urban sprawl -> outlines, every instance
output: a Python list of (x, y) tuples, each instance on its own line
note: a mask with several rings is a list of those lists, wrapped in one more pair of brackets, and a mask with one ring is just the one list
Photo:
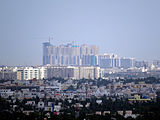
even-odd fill
[(17, 112), (21, 112), (26, 116), (31, 114), (37, 112), (41, 118), (50, 119), (54, 116), (64, 117), (63, 115), (77, 119), (93, 119), (99, 116), (114, 119), (118, 119), (120, 116), (127, 119), (129, 117), (136, 119), (139, 117), (143, 117), (144, 114), (139, 106), (139, 105), (144, 106), (149, 104), (154, 106), (154, 103), (160, 104), (159, 102), (160, 94), (160, 60), (149, 61), (138, 61), (133, 58), (119, 57), (115, 54), (99, 54), (99, 48), (96, 46), (80, 45), (82, 46), (71, 44), (54, 46), (49, 42), (45, 42), (43, 45), (43, 65), (39, 66), (0, 66), (0, 94), (1, 98), (0, 103), (4, 98), (11, 108), (7, 111)]

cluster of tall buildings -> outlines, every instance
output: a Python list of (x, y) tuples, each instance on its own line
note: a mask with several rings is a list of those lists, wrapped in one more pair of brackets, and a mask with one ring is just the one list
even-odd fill
[(121, 68), (127, 68), (134, 67), (135, 64), (135, 60), (132, 58), (119, 58), (118, 55), (114, 54), (99, 54), (99, 48), (96, 46), (80, 45), (82, 46), (70, 44), (64, 45), (55, 46), (53, 45), (49, 42), (45, 42), (44, 44), (43, 42), (43, 65), (45, 65), (49, 64), (55, 66), (98, 66), (102, 68), (116, 68), (114, 67)]
[(97, 59), (96, 55), (98, 54), (98, 47), (94, 46), (80, 45), (82, 46), (69, 44), (66, 45), (54, 46), (48, 42), (45, 43), (43, 43), (43, 65), (49, 64), (52, 65), (56, 65), (65, 66), (72, 65), (76, 66), (83, 65), (97, 65)]
[(53, 45), (49, 42), (45, 42), (44, 44), (43, 42), (43, 66), (34, 66), (14, 67), (1, 67), (0, 70), (0, 79), (8, 80), (6, 79), (22, 80), (43, 79), (57, 77), (65, 78), (78, 79), (84, 79), (82, 78), (91, 79), (96, 79), (103, 75), (100, 75), (100, 74), (102, 70), (100, 69), (111, 68), (122, 68), (120, 67), (127, 68), (134, 67), (134, 59), (132, 58), (119, 58), (118, 55), (114, 54), (99, 54), (99, 49), (98, 47), (94, 45), (90, 46), (83, 44), (85, 45), (77, 45), (71, 44), (55, 46)]
[(86, 45), (77, 45), (71, 44), (55, 46), (53, 45), (49, 42), (45, 42), (44, 44), (43, 42), (43, 66), (33, 66), (11, 67), (0, 67), (0, 80), (6, 80), (10, 79), (15, 80), (24, 80), (43, 79), (57, 77), (65, 78), (78, 79), (96, 79), (100, 77), (102, 77), (107, 73), (109, 73), (117, 71), (123, 72), (128, 69), (132, 69), (136, 71), (140, 71), (145, 72), (149, 67), (152, 71), (154, 67), (155, 68), (160, 68), (160, 60), (156, 60), (151, 63), (151, 64), (147, 61), (137, 61), (136, 62), (134, 58), (123, 58), (125, 57), (120, 58), (118, 55), (114, 54), (99, 54), (99, 49), (98, 47), (94, 45), (90, 46)]

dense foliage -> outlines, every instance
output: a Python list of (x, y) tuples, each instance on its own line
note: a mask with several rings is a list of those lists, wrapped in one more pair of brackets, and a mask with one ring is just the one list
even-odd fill
[[(118, 112), (115, 111), (121, 110), (123, 111), (128, 110), (132, 110), (134, 114), (141, 114), (135, 119), (138, 120), (159, 120), (160, 118), (160, 98), (158, 95), (157, 100), (158, 101), (146, 102), (140, 102), (130, 103), (130, 102), (126, 100), (116, 99), (106, 99), (106, 97), (104, 96), (101, 98), (99, 98), (103, 101), (102, 104), (97, 104), (96, 102), (97, 98), (94, 97), (90, 99), (88, 99), (84, 101), (72, 100), (72, 103), (69, 103), (67, 100), (63, 101), (64, 106), (64, 110), (61, 110), (61, 114), (60, 115), (56, 115), (51, 112), (50, 113), (50, 117), (47, 119), (50, 120), (85, 120), (83, 119), (90, 120), (100, 120), (98, 119), (107, 120), (113, 119), (122, 120), (130, 120), (134, 119), (130, 117), (126, 118), (116, 113)], [(13, 104), (8, 102), (5, 99), (1, 98), (0, 99), (0, 114), (1, 120), (32, 120), (42, 120), (45, 118), (47, 118), (47, 112), (42, 111), (36, 112), (36, 111), (28, 115), (23, 114), (23, 111), (17, 110), (15, 111), (14, 112), (10, 106)], [(76, 109), (76, 108), (72, 106), (72, 104), (79, 103), (83, 105), (86, 105), (87, 102), (91, 103), (89, 108), (88, 106), (88, 108), (84, 106), (82, 108)], [(101, 115), (96, 115), (95, 112), (98, 111), (105, 111), (107, 110), (111, 111), (111, 114)], [(22, 102), (16, 103), (20, 106), (22, 107), (18, 108), (20, 109), (25, 106), (22, 106), (22, 105), (23, 100)], [(75, 118), (76, 112), (80, 113), (79, 114), (79, 116)], [(69, 109), (68, 107), (69, 105)]]

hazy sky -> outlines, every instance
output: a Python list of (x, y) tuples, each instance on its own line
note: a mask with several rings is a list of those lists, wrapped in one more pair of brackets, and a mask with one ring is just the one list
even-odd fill
[(48, 40), (49, 36), (53, 37), (50, 43), (57, 45), (66, 43), (74, 41), (78, 44), (94, 44), (100, 46), (100, 53), (115, 53), (121, 56), (129, 57), (133, 57), (139, 60), (147, 60), (160, 59), (160, 0), (0, 0), (0, 65), (38, 65), (42, 64), (42, 43)]

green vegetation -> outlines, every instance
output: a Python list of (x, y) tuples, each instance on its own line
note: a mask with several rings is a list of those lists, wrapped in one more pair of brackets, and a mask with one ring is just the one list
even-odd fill
[[(101, 97), (103, 98), (98, 98), (102, 100), (101, 104), (96, 103), (97, 98), (93, 97), (84, 101), (73, 100), (70, 104), (67, 100), (63, 101), (63, 103), (64, 109), (60, 111), (60, 114), (58, 115), (53, 114), (53, 112), (50, 112), (38, 111), (34, 110), (34, 112), (28, 115), (24, 115), (23, 110), (19, 110), (22, 108), (26, 110), (30, 110), (34, 108), (24, 105), (24, 99), (21, 103), (20, 101), (16, 102), (17, 106), (19, 106), (19, 108), (15, 111), (13, 111), (12, 107), (11, 107), (13, 103), (10, 103), (5, 100), (6, 99), (0, 98), (0, 114), (1, 120), (32, 120), (43, 120), (44, 118), (48, 118), (48, 120), (85, 120), (83, 119), (90, 120), (100, 120), (98, 119), (105, 120), (115, 119), (120, 120), (134, 120), (134, 119), (130, 117), (126, 118), (125, 118), (117, 113), (117, 111), (121, 111), (132, 110), (133, 114), (139, 114), (139, 115), (135, 120), (158, 120), (160, 119), (160, 96), (158, 96), (156, 101), (144, 102), (139, 102), (131, 103), (127, 100), (118, 99), (114, 99), (114, 100), (110, 98), (106, 100), (106, 96)], [(95, 115), (96, 111), (101, 111), (103, 114), (103, 111), (108, 111), (112, 112), (110, 114), (102, 115)], [(72, 105), (76, 103), (79, 103), (83, 105), (83, 107), (77, 108)], [(90, 107), (85, 107), (86, 103), (90, 103)], [(75, 117), (77, 113), (78, 113), (78, 117)], [(47, 115), (49, 113), (49, 118)]]

